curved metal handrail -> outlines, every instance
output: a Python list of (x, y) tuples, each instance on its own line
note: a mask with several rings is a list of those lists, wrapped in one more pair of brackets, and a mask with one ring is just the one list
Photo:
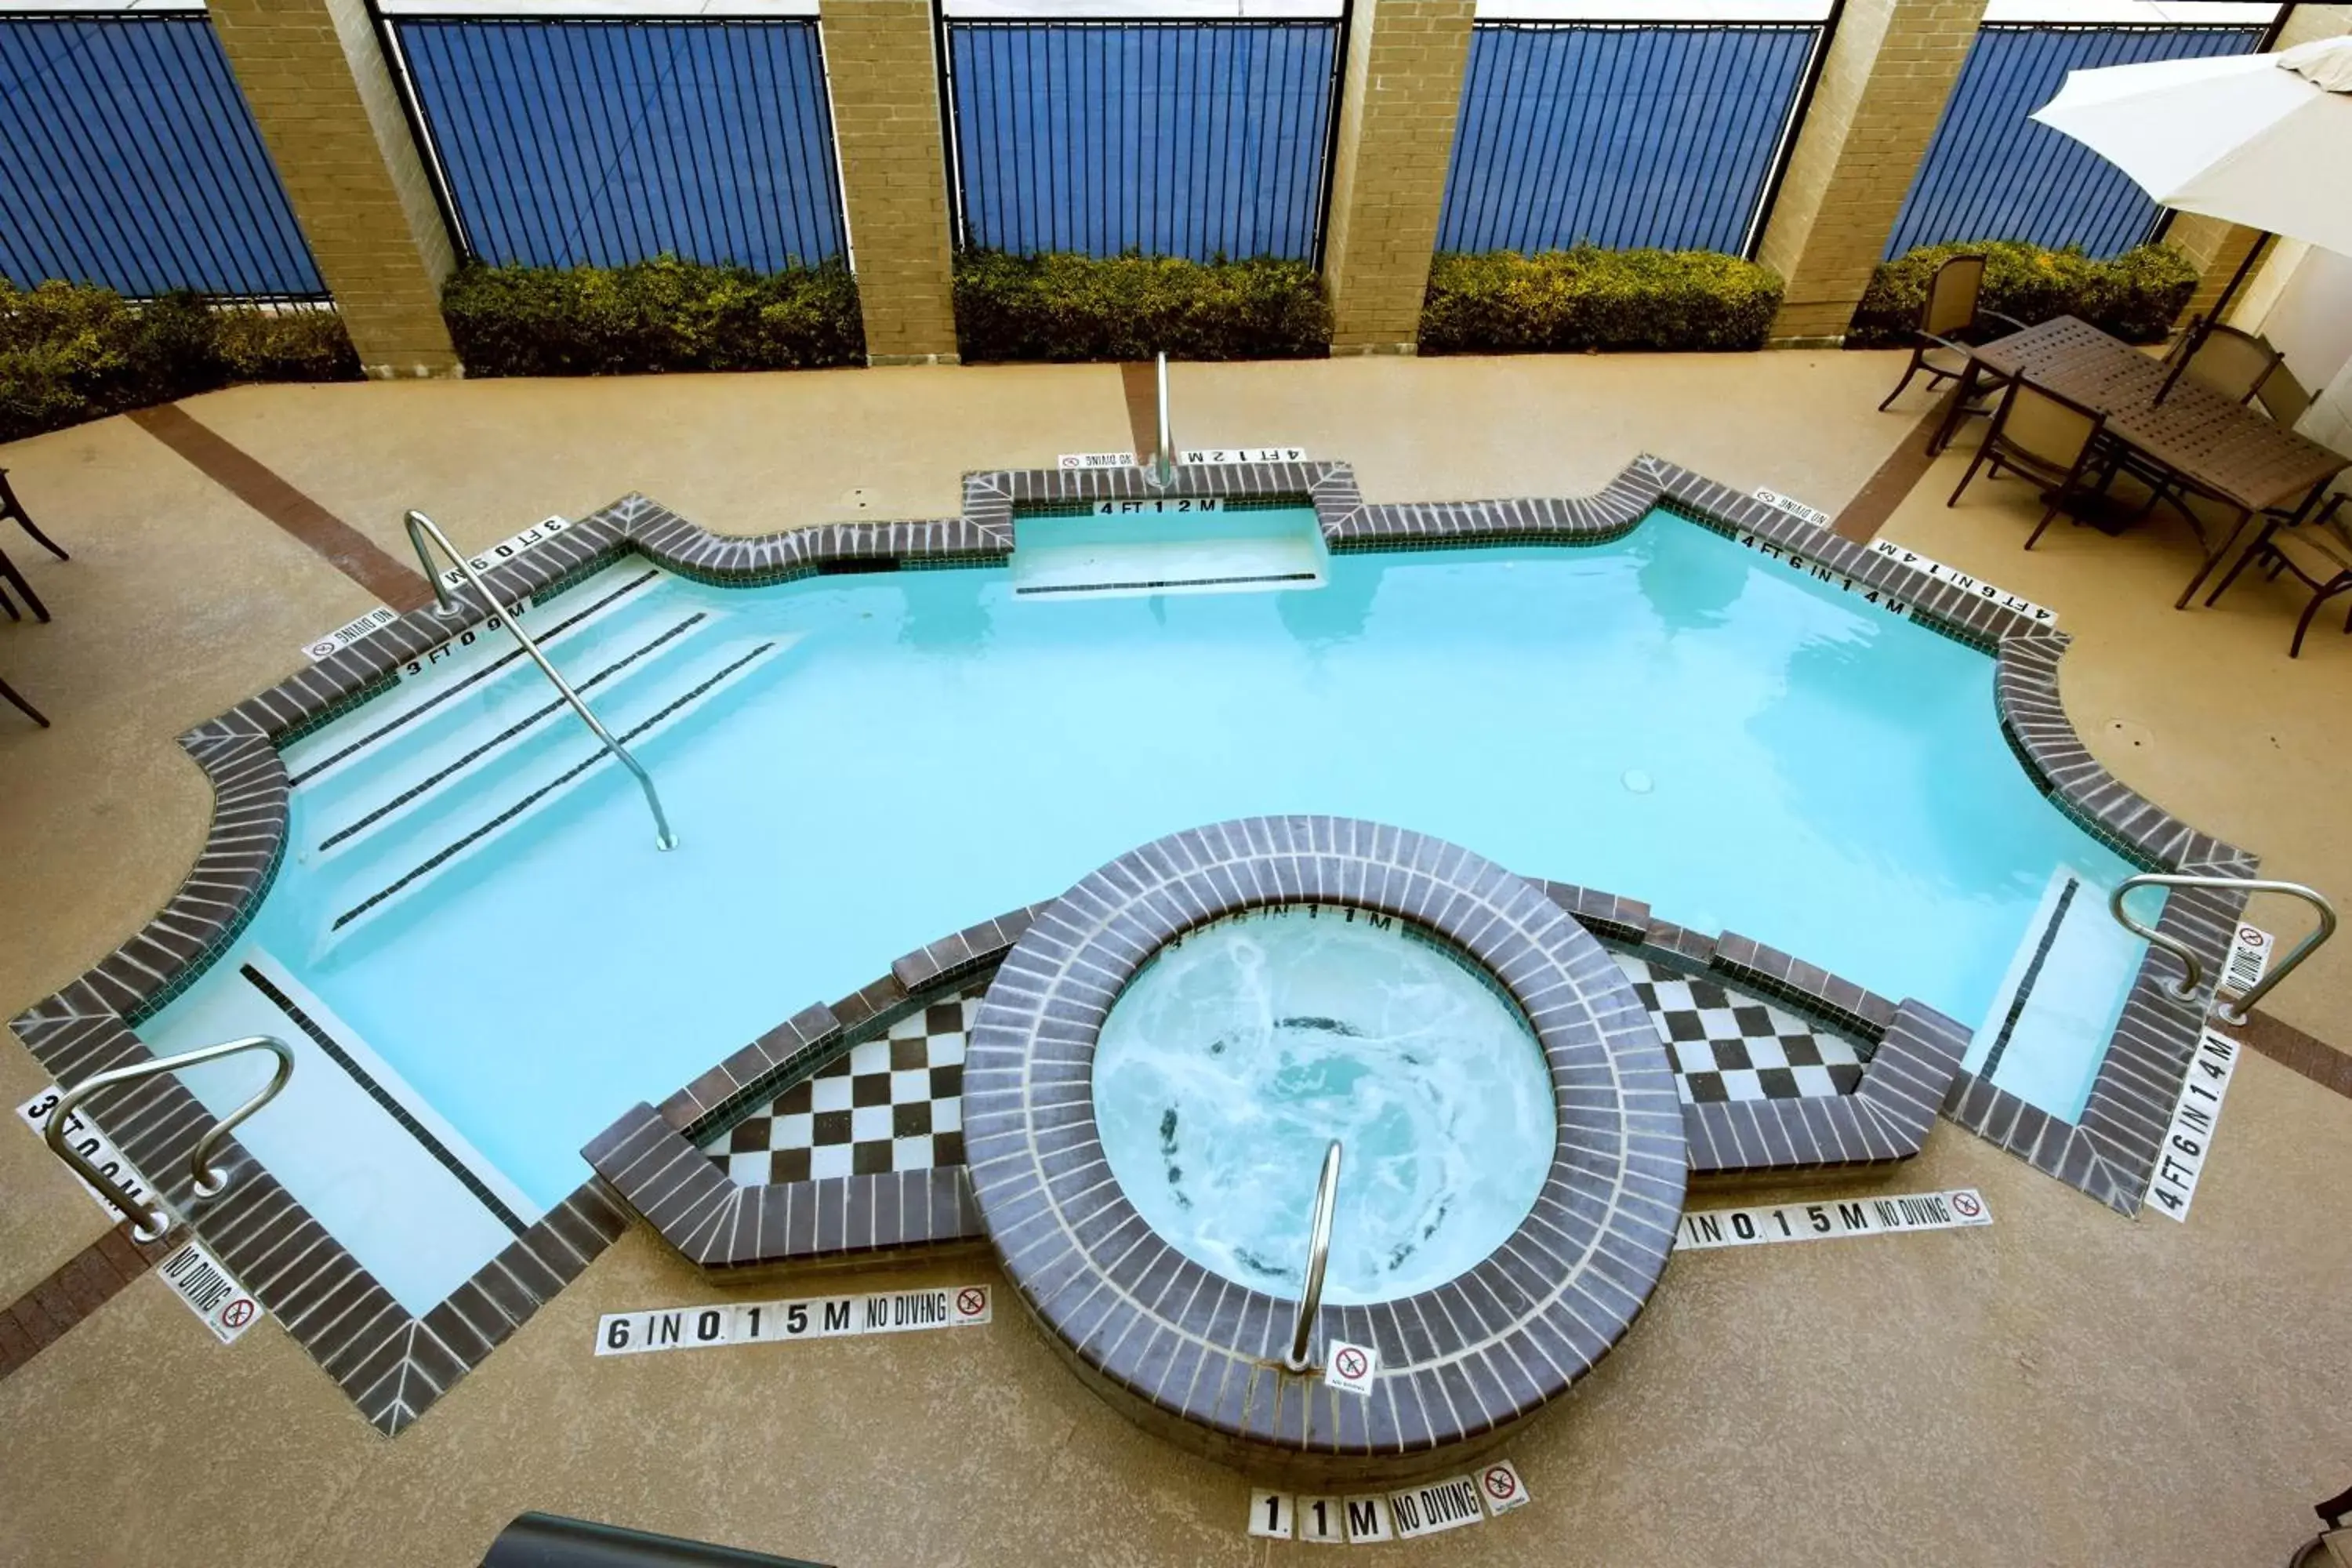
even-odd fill
[(152, 1243), (169, 1229), (169, 1215), (160, 1204), (144, 1205), (124, 1186), (65, 1142), (67, 1122), (81, 1104), (98, 1090), (256, 1049), (268, 1049), (278, 1059), (268, 1084), (247, 1102), (212, 1126), (197, 1141), (189, 1157), (195, 1197), (215, 1197), (226, 1185), (227, 1172), (211, 1163), (212, 1153), (226, 1136), (277, 1096), (289, 1078), (294, 1066), (293, 1053), (284, 1042), (268, 1036), (251, 1036), (98, 1072), (60, 1095), (47, 1121), (44, 1135), (52, 1152), (124, 1214), (136, 1219), (133, 1239)]
[(1164, 352), (1158, 353), (1156, 363), (1157, 448), (1150, 472), (1153, 484), (1164, 489), (1173, 482), (1177, 465), (1171, 430), (1167, 356)]
[(1341, 1142), (1333, 1139), (1327, 1148), (1312, 1212), (1307, 1264), (1286, 1366), (1295, 1373), (1313, 1371), (1313, 1362), (1309, 1353), (1314, 1325), (1318, 1314), (1328, 1261), (1341, 1162)]
[(479, 597), (485, 612), (497, 617), (596, 738), (634, 775), (642, 789), (657, 827), (656, 847), (667, 852), (677, 844), (650, 775), (627, 749), (603, 724), (578, 692), (562, 678), (513, 615), (494, 597), (479, 574), (429, 517), (412, 508), (404, 516), (407, 534), (436, 595), (435, 614), (448, 616), (462, 613), (463, 607), (451, 598), (425, 543), (427, 536), (439, 545)]
[(2312, 905), (2319, 917), (2316, 926), (2298, 945), (2271, 967), (2254, 986), (2232, 1002), (2216, 992), (2213, 1010), (2225, 1023), (2243, 1025), (2254, 1005), (2336, 931), (2338, 919), (2330, 900), (2312, 888), (2293, 882), (2173, 873), (2145, 873), (2126, 879), (2116, 887), (2109, 900), (2110, 913), (2126, 929), (2180, 961), (2184, 973), (2180, 981), (2166, 988), (2175, 1001), (2195, 1001), (2204, 973), (2202, 962), (2182, 941), (2139, 922), (2123, 908), (2127, 892), (2143, 886), (2278, 893), (2299, 898)]

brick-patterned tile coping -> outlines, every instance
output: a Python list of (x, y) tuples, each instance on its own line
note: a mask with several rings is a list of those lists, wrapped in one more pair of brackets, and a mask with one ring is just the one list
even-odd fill
[[(1659, 507), (1801, 567), (1892, 595), (1915, 620), (1995, 656), (2000, 721), (2027, 772), (2058, 807), (2145, 868), (2252, 875), (2254, 857), (2188, 828), (2109, 776), (2066, 723), (2056, 684), (2063, 635), (1663, 460), (1643, 456), (1591, 497), (1368, 506), (1346, 464), (1321, 462), (1185, 469), (1175, 494), (1308, 500), (1334, 551), (1605, 542)], [(95, 1109), (101, 1125), (382, 1430), (397, 1433), (607, 1244), (624, 1220), (593, 1185), (583, 1188), (434, 1311), (417, 1317), (399, 1306), (241, 1147), (226, 1148), (237, 1177), (221, 1198), (194, 1204), (184, 1166), (210, 1117), (173, 1079), (132, 1087)], [(211, 833), (186, 880), (148, 925), (82, 976), (12, 1020), (16, 1035), (64, 1082), (152, 1056), (132, 1029), (184, 988), (241, 933), (272, 881), (286, 847), (289, 785), (278, 746), (391, 687), (399, 668), (486, 617), (463, 590), (464, 610), (452, 619), (416, 610), (180, 737), (215, 790)], [(1003, 563), (1010, 555), (1016, 509), (1160, 498), (1139, 470), (991, 472), (967, 476), (961, 515), (948, 520), (823, 525), (755, 538), (714, 535), (641, 496), (626, 497), (485, 576), (504, 599), (550, 593), (630, 552), (699, 582), (756, 585), (814, 574)], [(2204, 1013), (2161, 994), (2169, 961), (2153, 952), (2132, 993), (2080, 1125), (2059, 1123), (1990, 1085), (1963, 1078), (1946, 1103), (1948, 1115), (2126, 1213), (2136, 1212)], [(2205, 952), (2215, 975), (2243, 900), (2231, 893), (2177, 892), (2160, 924)]]
[[(1276, 1463), (1424, 1460), (1432, 1449), (1498, 1438), (1588, 1373), (1630, 1327), (1664, 1268), (1689, 1170), (1680, 1107), (1664, 1046), (1627, 978), (1584, 928), (1538, 889), (1464, 849), (1413, 832), (1340, 817), (1255, 817), (1175, 834), (1134, 850), (1091, 874), (1042, 912), (1003, 962), (968, 1034), (963, 1106), (969, 1177), (992, 1242), (1026, 1303), (1097, 1384), (1214, 1457)], [(1112, 1175), (1095, 1124), (1092, 1070), (1097, 1031), (1126, 981), (1171, 939), (1223, 914), (1296, 902), (1349, 906), (1407, 921), (1457, 947), (1503, 984), (1532, 1028), (1553, 1075), (1558, 1143), (1531, 1214), (1492, 1254), (1458, 1278), (1398, 1301), (1320, 1308), (1318, 1339), (1375, 1346), (1381, 1373), (1370, 1397), (1345, 1395), (1280, 1367), (1294, 1304), (1217, 1275), (1157, 1237)]]

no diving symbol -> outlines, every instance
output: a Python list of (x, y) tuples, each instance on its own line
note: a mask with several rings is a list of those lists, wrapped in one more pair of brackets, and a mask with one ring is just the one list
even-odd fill
[(241, 1329), (252, 1321), (256, 1309), (255, 1303), (248, 1298), (240, 1297), (228, 1304), (222, 1311), (221, 1320), (225, 1326), (233, 1329)]
[(1350, 1381), (1362, 1379), (1368, 1373), (1369, 1367), (1364, 1354), (1355, 1347), (1346, 1346), (1339, 1350), (1335, 1358), (1335, 1367), (1340, 1376)]
[(1956, 1213), (1966, 1218), (1974, 1218), (1982, 1213), (1982, 1203), (1973, 1193), (1962, 1192), (1954, 1194), (1950, 1200), (1951, 1206)]
[(978, 1315), (986, 1307), (986, 1296), (983, 1289), (975, 1287), (962, 1289), (957, 1298), (957, 1307), (960, 1313), (967, 1317)]
[(1517, 1492), (1519, 1485), (1518, 1479), (1511, 1469), (1496, 1465), (1486, 1470), (1482, 1479), (1485, 1489), (1489, 1496), (1497, 1503), (1507, 1502)]

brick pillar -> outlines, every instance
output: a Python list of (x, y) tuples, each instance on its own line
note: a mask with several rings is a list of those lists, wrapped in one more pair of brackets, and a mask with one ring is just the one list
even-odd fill
[(1350, 23), (1324, 272), (1334, 315), (1333, 354), (1412, 353), (1427, 287), (1471, 37), (1475, 0), (1358, 0)]
[[(2178, 214), (2165, 231), (2165, 241), (2186, 254), (2200, 271), (2200, 281), (2183, 310), (2183, 319), (2210, 313), (2230, 279), (2263, 235), (2260, 231), (2200, 215)], [(2304, 4), (2292, 6), (2271, 49), (2284, 50), (2306, 42), (2352, 32), (2352, 4)], [(2244, 300), (2244, 284), (2232, 301)]]
[(933, 14), (929, 0), (824, 0), (821, 22), (849, 230), (870, 363), (958, 363), (952, 290), (952, 254)]
[(1759, 258), (1787, 280), (1784, 300), (1771, 336), (1788, 345), (1842, 339), (1877, 264), (1974, 37), (1986, 0), (1847, 0), (1759, 247)]
[(368, 375), (382, 378), (462, 374), (439, 306), (439, 289), (455, 266), (455, 253), (362, 0), (211, 0), (210, 16), (313, 254)]

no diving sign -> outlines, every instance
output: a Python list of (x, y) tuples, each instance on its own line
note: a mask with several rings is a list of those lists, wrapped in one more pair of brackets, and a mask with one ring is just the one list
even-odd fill
[(894, 1292), (652, 1310), (605, 1315), (599, 1320), (594, 1353), (599, 1356), (973, 1326), (992, 1321), (992, 1287), (975, 1284)]
[(157, 1271), (176, 1295), (223, 1343), (233, 1342), (262, 1315), (257, 1303), (200, 1242), (187, 1240), (160, 1265)]
[(1529, 1500), (1525, 1482), (1509, 1460), (1492, 1460), (1475, 1472), (1389, 1492), (1340, 1496), (1298, 1495), (1265, 1489), (1252, 1491), (1247, 1527), (1251, 1536), (1328, 1544), (1367, 1544), (1412, 1539), (1480, 1523), (1525, 1505)]

